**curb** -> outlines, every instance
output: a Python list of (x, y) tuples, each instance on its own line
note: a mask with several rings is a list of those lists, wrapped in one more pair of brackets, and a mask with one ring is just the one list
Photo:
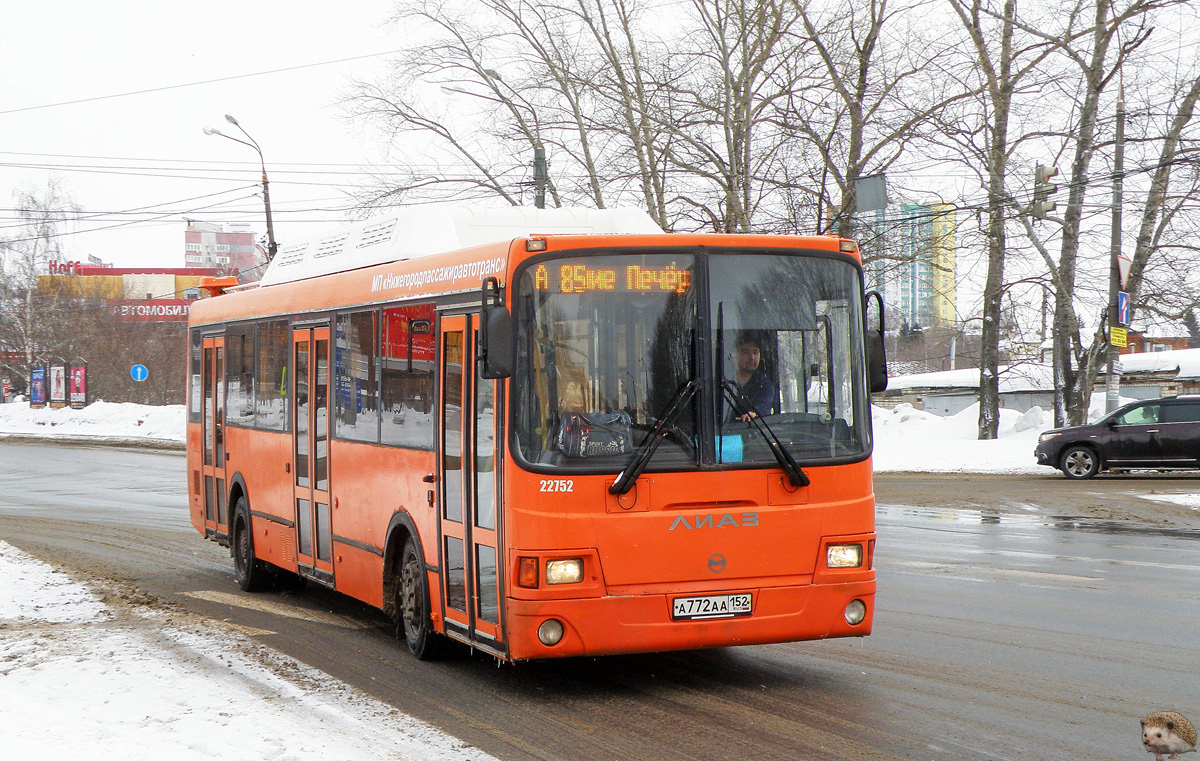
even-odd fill
[(43, 435), (24, 433), (0, 433), (0, 443), (33, 444), (62, 444), (74, 446), (100, 446), (161, 451), (185, 451), (186, 446), (185, 442), (169, 439), (155, 439), (149, 438), (71, 435)]

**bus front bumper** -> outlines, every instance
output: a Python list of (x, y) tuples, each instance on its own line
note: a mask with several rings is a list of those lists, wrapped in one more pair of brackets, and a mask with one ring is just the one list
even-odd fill
[[(680, 620), (672, 619), (672, 600), (685, 595), (648, 594), (537, 601), (508, 599), (508, 656), (514, 660), (651, 652), (772, 643), (869, 635), (872, 627), (876, 581), (862, 581), (738, 590), (753, 593), (753, 606), (750, 615)], [(550, 620), (561, 624), (561, 640), (550, 646), (539, 639), (539, 629)], [(848, 621), (859, 610), (863, 619), (853, 624)], [(560, 628), (551, 622), (549, 632)]]

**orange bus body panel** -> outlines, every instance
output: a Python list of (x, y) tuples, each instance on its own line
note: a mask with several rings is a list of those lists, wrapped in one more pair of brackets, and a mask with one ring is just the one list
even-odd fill
[[(510, 458), (506, 442), (497, 464), (503, 483), (497, 513), (503, 538), (501, 618), (505, 650), (496, 653), (511, 660), (684, 649), (867, 635), (872, 629), (876, 580), (873, 559), (875, 522), (871, 462), (805, 467), (812, 484), (793, 488), (780, 468), (763, 468), (677, 473), (644, 472), (628, 495), (619, 498), (607, 492), (616, 475), (547, 475), (524, 470)], [(429, 571), (434, 629), (445, 632), (438, 596), (441, 582), (437, 486), (425, 480), (439, 468), (436, 452), (338, 440), (331, 420), (328, 452), (335, 589), (376, 607), (387, 607), (384, 579), (389, 526), (400, 513), (415, 527)], [(191, 307), (191, 328), (265, 318), (325, 312), (478, 291), (483, 274), (497, 277), (511, 300), (511, 272), (528, 254), (524, 238), (432, 257), (412, 259), (204, 299)], [(285, 570), (297, 571), (295, 513), (292, 477), (292, 434), (226, 426), (228, 487), (240, 484), (251, 504), (256, 556)], [(547, 251), (748, 247), (837, 251), (858, 259), (857, 249), (842, 252), (840, 238), (674, 234), (670, 235), (545, 236)], [(672, 620), (673, 597), (752, 592), (753, 615), (705, 620)], [(516, 584), (521, 557), (584, 559), (584, 581), (578, 584), (527, 589)], [(197, 478), (204, 441), (201, 424), (189, 422), (187, 433), (191, 523), (205, 534), (205, 514)], [(823, 565), (828, 543), (860, 543), (866, 551), (861, 568), (829, 569)], [(542, 644), (535, 632), (550, 617), (563, 622), (564, 639), (553, 647)], [(852, 626), (842, 615), (852, 599), (866, 603), (866, 619)], [(571, 491), (545, 493), (545, 481), (571, 480)], [(516, 378), (501, 382), (506, 406)], [(330, 358), (330, 394), (335, 385)]]
[(203, 434), (201, 425), (189, 422), (186, 427), (186, 449), (187, 477), (190, 506), (189, 510), (191, 523), (201, 534), (205, 534), (203, 497), (201, 491), (201, 482), (202, 440)]
[(383, 555), (387, 539), (385, 532), (395, 512), (406, 512), (413, 520), (427, 552), (427, 563), (436, 564), (436, 517), (434, 507), (428, 504), (427, 493), (431, 486), (422, 482), (423, 475), (434, 472), (434, 452), (417, 451), (335, 440), (331, 444), (332, 491), (334, 504), (332, 518), (335, 554), (335, 577), (338, 590), (377, 607), (383, 607)]

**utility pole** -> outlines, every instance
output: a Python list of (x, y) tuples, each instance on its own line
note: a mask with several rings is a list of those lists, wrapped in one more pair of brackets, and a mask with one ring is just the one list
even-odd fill
[(257, 143), (232, 115), (225, 114), (226, 121), (235, 126), (243, 133), (247, 140), (242, 140), (223, 133), (216, 129), (209, 127), (203, 128), (204, 134), (221, 136), (252, 148), (256, 151), (260, 158), (260, 164), (262, 172), (262, 183), (268, 243), (267, 254), (267, 262), (273, 260), (278, 248), (274, 235), (273, 221), (269, 195), (269, 186), (264, 157), (260, 147)]
[(1117, 107), (1112, 200), (1111, 251), (1109, 286), (1108, 321), (1109, 325), (1106, 374), (1106, 412), (1113, 412), (1119, 405), (1120, 379), (1116, 369), (1119, 359), (1118, 343), (1125, 346), (1125, 328), (1120, 324), (1119, 295), (1121, 285), (1119, 261), (1121, 250), (1122, 210), (1123, 194), (1123, 166), (1125, 107), (1122, 83)]
[(539, 142), (534, 149), (534, 173), (535, 195), (534, 204), (536, 208), (545, 209), (545, 198), (548, 175), (545, 149)]

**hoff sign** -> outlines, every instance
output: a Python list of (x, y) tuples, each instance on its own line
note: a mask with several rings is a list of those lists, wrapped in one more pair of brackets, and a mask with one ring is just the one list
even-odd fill
[(76, 275), (80, 274), (79, 270), (80, 262), (76, 261), (58, 262), (57, 260), (48, 262), (49, 274), (54, 275)]

